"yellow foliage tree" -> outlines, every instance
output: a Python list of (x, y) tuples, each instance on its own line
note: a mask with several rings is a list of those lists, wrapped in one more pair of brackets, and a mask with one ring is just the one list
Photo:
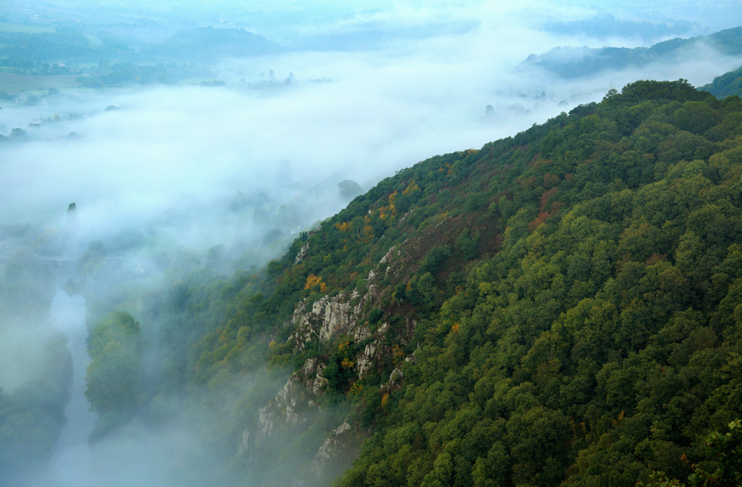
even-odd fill
[(379, 218), (386, 222), (387, 224), (391, 224), (392, 220), (397, 217), (397, 210), (395, 205), (397, 193), (396, 189), (388, 198), (389, 206), (382, 206), (379, 210)]
[(320, 292), (326, 292), (327, 287), (326, 283), (322, 282), (322, 278), (319, 276), (315, 276), (314, 274), (310, 274), (307, 279), (304, 289), (306, 290), (310, 290), (319, 285), (320, 287)]
[(420, 187), (416, 184), (414, 180), (411, 180), (409, 184), (402, 194), (404, 195), (408, 195), (414, 192), (415, 191), (420, 191)]

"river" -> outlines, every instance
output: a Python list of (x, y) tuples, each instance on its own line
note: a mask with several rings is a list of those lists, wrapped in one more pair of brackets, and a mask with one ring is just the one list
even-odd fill
[(56, 293), (51, 306), (51, 315), (54, 326), (66, 335), (73, 362), (73, 378), (70, 402), (64, 410), (68, 421), (61, 433), (51, 464), (51, 471), (56, 487), (85, 487), (89, 485), (91, 460), (91, 451), (87, 439), (92, 430), (96, 414), (89, 411), (90, 406), (85, 396), (85, 370), (90, 361), (87, 351), (86, 342), (87, 332), (85, 324), (86, 311), (85, 300), (82, 295), (69, 296), (60, 289)]

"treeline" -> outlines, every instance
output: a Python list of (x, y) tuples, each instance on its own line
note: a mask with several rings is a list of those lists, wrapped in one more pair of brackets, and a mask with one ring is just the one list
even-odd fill
[[(212, 426), (207, 439), (231, 468), (264, 485), (279, 485), (290, 476), (259, 476), (285, 459), (269, 446), (293, 453), (296, 471), (308, 471), (318, 434), (334, 428), (322, 415), (287, 428), (283, 443), (266, 444), (261, 463), (250, 465), (234, 446), (278, 387), (269, 380), (255, 380), (247, 389), (234, 386), (247, 374), (279, 377), (287, 367), (300, 372), (310, 363), (321, 363), (325, 384), (319, 397), (302, 392), (324, 408), (343, 403), (352, 408), (351, 422), (359, 437), (372, 432), (354, 465), (337, 485), (515, 486), (598, 485), (631, 486), (665, 477), (701, 485), (708, 474), (729, 483), (734, 470), (719, 460), (717, 446), (706, 441), (711, 432), (728, 433), (728, 424), (742, 416), (742, 334), (738, 325), (742, 299), (742, 100), (736, 97), (719, 100), (682, 80), (675, 82), (640, 81), (522, 133), (472, 150), (437, 156), (401, 171), (352, 201), (346, 209), (295, 241), (285, 256), (258, 273), (240, 272), (227, 281), (204, 269), (181, 277), (170, 288), (151, 292), (139, 322), (158, 349), (159, 364), (149, 372), (157, 386), (142, 396), (140, 410), (154, 418), (154, 405), (172, 397), (191, 407), (195, 396)], [(298, 339), (292, 316), (299, 302), (308, 310), (324, 296), (365, 296), (372, 287), (379, 298), (363, 309), (363, 325), (375, 335), (366, 339), (335, 335), (327, 339)], [(359, 373), (359, 356), (385, 330), (379, 346), (385, 350), (364, 373)], [(209, 388), (206, 397), (193, 393), (199, 387)]]

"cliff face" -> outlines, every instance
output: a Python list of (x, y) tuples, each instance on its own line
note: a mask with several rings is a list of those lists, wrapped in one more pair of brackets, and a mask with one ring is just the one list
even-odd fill
[[(403, 334), (396, 334), (393, 341), (389, 338), (390, 323), (379, 322), (373, 331), (367, 318), (369, 310), (381, 306), (382, 296), (378, 277), (381, 272), (393, 276), (395, 266), (391, 265), (393, 255), (400, 256), (401, 252), (393, 245), (380, 261), (375, 270), (370, 270), (366, 278), (366, 289), (362, 294), (357, 290), (324, 296), (311, 304), (305, 299), (296, 304), (290, 320), (284, 323), (283, 327), (293, 330), (288, 339), (294, 355), (298, 355), (314, 343), (324, 347), (333, 342), (346, 340), (364, 344), (353, 357), (354, 364), (349, 367), (353, 382), (361, 382), (370, 371), (378, 373), (380, 364), (394, 360), (394, 344), (406, 346), (414, 334), (416, 320), (407, 318)], [(256, 424), (244, 429), (238, 453), (251, 461), (251, 437), (256, 444), (268, 442), (279, 430), (289, 430), (301, 423), (311, 422), (318, 412), (329, 381), (324, 374), (331, 357), (315, 356), (307, 358), (291, 376), (275, 397), (260, 409)], [(312, 459), (310, 470), (314, 481), (329, 480), (331, 476), (348, 467), (360, 448), (360, 442), (369, 434), (365, 429), (351, 426), (352, 414), (336, 415), (333, 422), (339, 425), (327, 434)], [(382, 393), (398, 387), (403, 377), (400, 364), (394, 367), (387, 381), (377, 386)], [(309, 246), (305, 244), (299, 254), (304, 258)], [(295, 485), (303, 485), (307, 481), (296, 477)]]
[[(366, 279), (366, 290), (362, 294), (355, 290), (350, 293), (339, 293), (333, 296), (327, 295), (311, 304), (311, 310), (305, 299), (299, 302), (294, 310), (291, 321), (283, 325), (294, 330), (289, 337), (288, 341), (293, 344), (293, 353), (298, 354), (314, 341), (324, 345), (341, 338), (363, 345), (355, 354), (352, 369), (354, 381), (362, 381), (369, 371), (378, 372), (380, 363), (387, 362), (392, 358), (394, 344), (404, 347), (410, 343), (414, 334), (416, 323), (414, 319), (407, 317), (404, 323), (404, 328), (398, 331), (391, 340), (389, 334), (390, 324), (382, 320), (372, 329), (368, 319), (369, 311), (382, 306), (382, 292), (379, 276), (382, 272), (388, 276), (394, 276), (396, 266), (392, 262), (392, 255), (397, 247), (393, 246), (386, 253), (374, 270), (370, 270)], [(292, 379), (301, 383), (316, 396), (320, 395), (328, 382), (322, 373), (327, 364), (326, 360), (314, 357), (306, 360), (299, 370), (294, 373)], [(402, 253), (397, 250), (397, 257)]]

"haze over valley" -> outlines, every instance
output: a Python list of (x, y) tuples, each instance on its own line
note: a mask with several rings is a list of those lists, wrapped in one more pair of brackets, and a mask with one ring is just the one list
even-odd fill
[[(738, 102), (705, 97), (691, 87), (703, 87), (719, 99), (742, 93), (738, 70), (742, 64), (742, 5), (731, 1), (571, 2), (527, 1), (389, 2), (98, 2), (9, 0), (0, 11), (0, 486), (331, 485), (370, 485), (384, 440), (389, 453), (420, 446), (421, 434), (396, 431), (404, 407), (432, 376), (421, 358), (440, 346), (439, 370), (456, 370), (468, 361), (447, 355), (457, 333), (470, 304), (456, 301), (473, 282), (484, 296), (492, 290), (478, 281), (491, 258), (518, 269), (542, 247), (530, 247), (545, 221), (568, 221), (602, 195), (641, 190), (692, 160), (706, 166), (684, 170), (736, 191), (718, 153), (734, 163)], [(469, 459), (460, 480), (438, 475), (445, 454), (456, 458), (454, 433), (425, 433), (433, 456), (399, 469), (387, 486), (415, 478), (427, 485), (496, 485), (555, 485), (581, 478), (588, 453), (603, 444), (586, 433), (573, 441), (570, 452), (519, 462), (513, 425), (508, 427), (508, 460), (493, 466), (507, 431), (496, 419), (479, 440), (489, 446)], [(653, 142), (610, 149), (635, 158), (628, 175), (581, 172), (540, 155), (558, 150), (556, 130), (570, 145), (577, 136), (563, 128), (576, 119), (588, 134), (604, 115), (605, 143), (589, 142), (595, 153), (628, 141), (649, 124)], [(714, 240), (661, 225), (681, 216), (633, 221), (639, 210), (610, 222), (638, 228), (649, 222), (666, 233), (656, 251), (635, 260), (643, 265), (676, 264), (689, 282), (738, 252), (728, 245), (681, 260), (676, 240), (714, 246)], [(501, 318), (492, 318), (500, 370), (519, 387), (542, 389), (554, 374), (527, 361), (538, 325), (523, 334), (522, 343), (499, 329)], [(671, 312), (705, 313), (727, 294), (698, 285), (692, 300)], [(615, 485), (645, 481), (656, 465), (647, 460)], [(587, 293), (584, 278), (562, 304), (612, 293), (615, 288)], [(698, 426), (698, 438), (742, 414), (721, 415)], [(606, 351), (608, 369), (645, 349)], [(733, 335), (723, 318), (709, 318), (719, 342)], [(632, 259), (619, 257), (602, 279), (617, 279)], [(691, 475), (672, 449), (671, 478)], [(595, 379), (604, 363), (573, 367)], [(570, 259), (570, 278), (590, 274)], [(498, 415), (508, 419), (514, 406), (503, 399)], [(669, 81), (641, 91), (638, 80)], [(585, 147), (560, 151), (566, 161)], [(576, 179), (595, 190), (578, 193)], [(585, 411), (570, 412), (574, 428)], [(626, 250), (625, 239), (604, 251)], [(553, 161), (564, 166), (541, 173)], [(647, 156), (657, 168), (650, 178)]]

